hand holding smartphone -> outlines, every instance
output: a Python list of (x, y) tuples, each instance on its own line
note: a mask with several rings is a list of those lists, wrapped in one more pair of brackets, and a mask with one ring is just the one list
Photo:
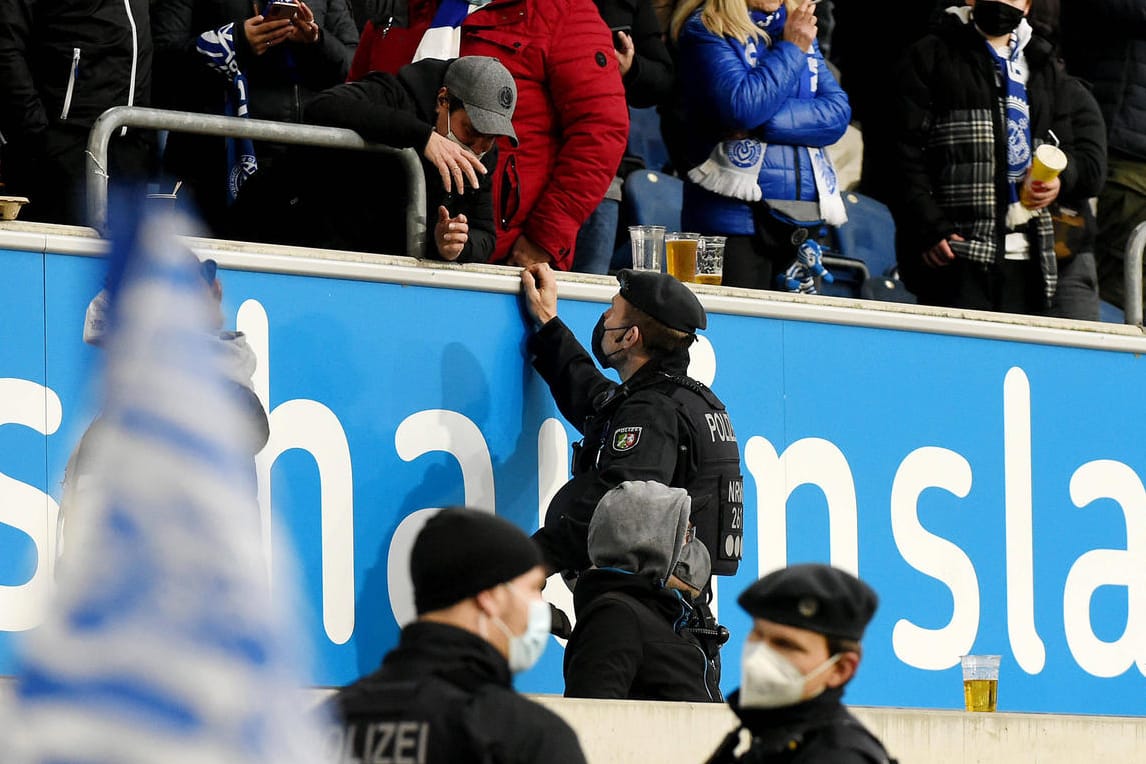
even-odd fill
[(610, 29), (615, 50), (621, 51), (624, 50), (624, 45), (620, 34), (623, 33), (631, 38), (632, 34), (632, 29), (631, 25), (620, 25), (622, 26), (611, 27)]
[(267, 4), (262, 14), (265, 21), (292, 20), (299, 14), (299, 4), (294, 0), (271, 0)]

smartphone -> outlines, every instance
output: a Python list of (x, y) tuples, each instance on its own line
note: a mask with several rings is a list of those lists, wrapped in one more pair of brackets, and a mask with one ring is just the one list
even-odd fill
[(615, 50), (622, 50), (622, 45), (619, 33), (624, 33), (631, 38), (632, 34), (632, 29), (631, 25), (623, 25), (610, 28)]
[(262, 15), (266, 21), (290, 20), (296, 17), (299, 12), (299, 4), (293, 0), (271, 0), (266, 6)]

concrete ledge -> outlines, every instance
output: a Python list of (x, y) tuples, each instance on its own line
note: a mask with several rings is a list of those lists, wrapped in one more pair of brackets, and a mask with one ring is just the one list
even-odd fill
[[(1146, 761), (1146, 718), (1004, 713), (986, 714), (914, 709), (856, 707), (852, 709), (886, 745), (890, 753), (903, 763), (924, 762), (931, 764), (1079, 764), (1114, 761), (1123, 764)], [(642, 764), (646, 762), (703, 763), (738, 720), (725, 705), (563, 699), (555, 696), (532, 697), (564, 718), (576, 730), (590, 764)]]

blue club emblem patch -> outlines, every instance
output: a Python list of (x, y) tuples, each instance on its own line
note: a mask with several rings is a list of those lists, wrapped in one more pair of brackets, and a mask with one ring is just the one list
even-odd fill
[(615, 452), (624, 452), (633, 449), (639, 442), (643, 427), (626, 427), (619, 428), (614, 432), (612, 440), (612, 447)]

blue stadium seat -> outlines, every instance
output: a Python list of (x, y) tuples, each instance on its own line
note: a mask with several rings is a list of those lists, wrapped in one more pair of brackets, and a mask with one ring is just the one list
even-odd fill
[(853, 192), (843, 192), (843, 198), (848, 216), (848, 222), (836, 228), (837, 253), (842, 256), (863, 261), (873, 277), (891, 275), (896, 268), (895, 249), (895, 225), (891, 214), (886, 206), (872, 198)]
[(680, 230), (683, 199), (683, 181), (675, 177), (651, 170), (635, 170), (626, 177), (622, 189), (621, 227), (611, 266), (612, 271), (631, 266), (631, 248), (627, 229), (627, 225), (664, 225), (667, 231)]
[(683, 182), (675, 177), (651, 170), (636, 170), (626, 177), (622, 191), (622, 204), (630, 225), (664, 225), (668, 231), (680, 230), (683, 199)]
[(1101, 322), (1121, 324), (1125, 322), (1125, 315), (1123, 310), (1112, 304), (1105, 301), (1100, 301), (1100, 309), (1099, 318)]
[(655, 107), (639, 109), (630, 108), (630, 132), (627, 153), (641, 158), (648, 169), (662, 171), (669, 163), (668, 151), (663, 142), (660, 129), (660, 117)]

